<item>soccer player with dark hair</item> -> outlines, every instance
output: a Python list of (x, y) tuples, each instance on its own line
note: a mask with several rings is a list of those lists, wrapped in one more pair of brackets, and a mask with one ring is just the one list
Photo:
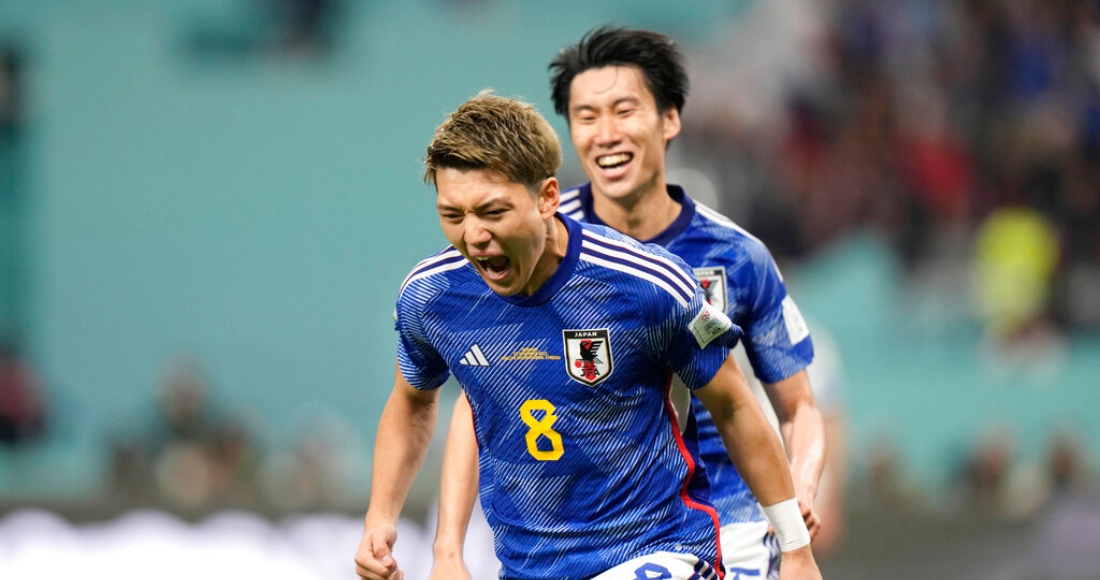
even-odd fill
[[(559, 213), (560, 194), (555, 174), (562, 157), (550, 125), (529, 105), (484, 93), (464, 103), (441, 124), (428, 148), (425, 179), (435, 186), (441, 227), (452, 246), (420, 262), (402, 284), (397, 303), (398, 357), (394, 388), (380, 419), (374, 456), (371, 496), (362, 540), (356, 554), (356, 572), (365, 580), (402, 577), (392, 553), (400, 510), (426, 452), (435, 423), (439, 388), (451, 374), (462, 387), (471, 410), (486, 511), (505, 579), (717, 579), (721, 575), (718, 515), (708, 500), (709, 484), (700, 463), (694, 419), (687, 406), (671, 398), (673, 375), (710, 410), (715, 426), (755, 494), (770, 505), (794, 500), (795, 492), (783, 451), (731, 353), (741, 333), (722, 311), (709, 304), (685, 263), (657, 246), (645, 246), (609, 228), (578, 222)], [(791, 578), (820, 578), (808, 544), (790, 554)], [(797, 518), (806, 545), (809, 533)]]

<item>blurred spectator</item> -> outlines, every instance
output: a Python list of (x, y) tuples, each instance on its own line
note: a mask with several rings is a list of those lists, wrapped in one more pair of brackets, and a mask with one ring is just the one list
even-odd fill
[(261, 0), (266, 6), (273, 23), (273, 43), (276, 51), (293, 56), (313, 56), (331, 50), (333, 41), (334, 25), (337, 20), (339, 0)]
[(23, 358), (12, 340), (0, 340), (0, 444), (10, 448), (41, 438), (45, 433), (47, 422), (47, 406), (44, 392), (36, 374), (27, 360)]
[(203, 509), (220, 505), (251, 506), (258, 502), (259, 458), (252, 435), (243, 422), (225, 414), (209, 399), (207, 378), (196, 362), (187, 358), (172, 361), (167, 371), (152, 424), (115, 442), (112, 452), (112, 490), (118, 497), (164, 501), (184, 509)]
[(1006, 426), (995, 426), (987, 429), (966, 452), (958, 469), (956, 484), (957, 492), (952, 496), (961, 502), (960, 508), (990, 515), (1008, 515), (1012, 506), (1014, 476), (1017, 472), (1015, 443), (1010, 429)]
[(280, 445), (267, 456), (264, 466), (263, 487), (267, 505), (275, 510), (294, 512), (303, 511), (360, 510), (369, 495), (370, 453), (366, 442), (347, 417), (320, 401), (306, 401), (297, 408), (293, 427), (289, 431), (291, 438), (289, 446)]
[(996, 350), (994, 362), (998, 371), (1010, 370), (1023, 363), (1050, 362), (1060, 347), (1060, 341), (1051, 324), (1049, 305), (1053, 277), (1059, 258), (1059, 245), (1054, 227), (1044, 215), (1030, 208), (1007, 206), (995, 210), (980, 226), (977, 233), (975, 256), (975, 283), (978, 299), (979, 315), (986, 329), (987, 339)]
[(917, 94), (909, 95), (904, 106), (909, 112), (900, 127), (898, 156), (900, 173), (922, 212), (930, 217), (929, 222), (952, 226), (957, 224), (966, 225), (971, 212), (974, 187), (974, 169), (968, 149), (948, 123), (945, 97), (935, 85), (912, 89)]
[(904, 472), (903, 463), (898, 455), (897, 448), (888, 438), (876, 438), (868, 457), (867, 494), (861, 494), (866, 499), (870, 500), (874, 506), (887, 508), (889, 512), (895, 512), (906, 511), (910, 503), (909, 478)]
[(22, 120), (22, 105), (21, 98), (23, 91), (22, 83), (23, 67), (23, 59), (17, 50), (0, 46), (0, 137), (7, 137), (16, 131)]
[(189, 47), (193, 55), (203, 58), (212, 57), (217, 60), (223, 60), (227, 57), (248, 58), (272, 56), (289, 60), (305, 59), (310, 60), (329, 55), (335, 47), (344, 0), (247, 0), (239, 5), (240, 10), (228, 19), (223, 16), (196, 25), (189, 40)]
[(1089, 461), (1089, 455), (1078, 433), (1070, 430), (1061, 430), (1052, 437), (1047, 449), (1045, 471), (1048, 486), (1048, 494), (1051, 498), (1084, 496), (1093, 492), (1094, 483), (1092, 468)]

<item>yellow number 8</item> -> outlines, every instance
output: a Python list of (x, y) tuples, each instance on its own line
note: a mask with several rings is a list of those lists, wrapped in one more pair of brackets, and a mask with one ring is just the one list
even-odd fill
[[(563, 442), (560, 434), (551, 428), (558, 418), (554, 413), (556, 407), (547, 400), (528, 400), (520, 407), (520, 414), (522, 419), (530, 428), (526, 435), (526, 441), (529, 453), (538, 461), (554, 461), (559, 459), (564, 452)], [(551, 450), (542, 450), (538, 448), (537, 441), (540, 436), (546, 438), (551, 444)], [(540, 419), (534, 415), (534, 411), (542, 411), (546, 414)]]

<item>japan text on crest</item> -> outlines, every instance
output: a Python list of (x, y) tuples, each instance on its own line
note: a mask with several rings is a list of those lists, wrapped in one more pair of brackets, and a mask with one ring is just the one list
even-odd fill
[(613, 371), (614, 366), (608, 329), (593, 329), (591, 330), (563, 330), (564, 347), (567, 371), (572, 379), (587, 385), (594, 385), (606, 379)]

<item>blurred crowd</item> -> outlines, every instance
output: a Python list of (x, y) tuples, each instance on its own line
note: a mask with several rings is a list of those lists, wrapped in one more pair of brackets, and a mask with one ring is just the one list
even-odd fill
[(1065, 330), (1100, 329), (1100, 189), (1100, 4), (1094, 0), (780, 0), (756, 3), (718, 48), (692, 57), (697, 97), (688, 105), (679, 162), (704, 170), (727, 196), (721, 207), (767, 243), (780, 260), (799, 259), (863, 228), (889, 239), (911, 275), (959, 271), (973, 294), (973, 312), (996, 341), (1009, 345)]
[(153, 390), (152, 412), (120, 420), (109, 444), (110, 464), (103, 497), (118, 506), (143, 505), (163, 507), (180, 513), (197, 515), (224, 508), (242, 508), (268, 513), (282, 513), (295, 511), (358, 508), (363, 501), (363, 489), (353, 489), (357, 481), (351, 473), (368, 458), (359, 441), (349, 433), (340, 431), (343, 424), (337, 417), (305, 416), (290, 441), (264, 433), (261, 424), (241, 408), (227, 404), (222, 390), (214, 389), (201, 362), (191, 356), (181, 355), (168, 361), (160, 383)]
[(235, 9), (232, 14), (206, 18), (199, 22), (188, 36), (187, 48), (193, 58), (225, 61), (243, 59), (257, 61), (268, 59), (291, 61), (320, 62), (332, 53), (339, 35), (342, 13), (345, 8), (345, 0), (238, 0), (233, 3)]

